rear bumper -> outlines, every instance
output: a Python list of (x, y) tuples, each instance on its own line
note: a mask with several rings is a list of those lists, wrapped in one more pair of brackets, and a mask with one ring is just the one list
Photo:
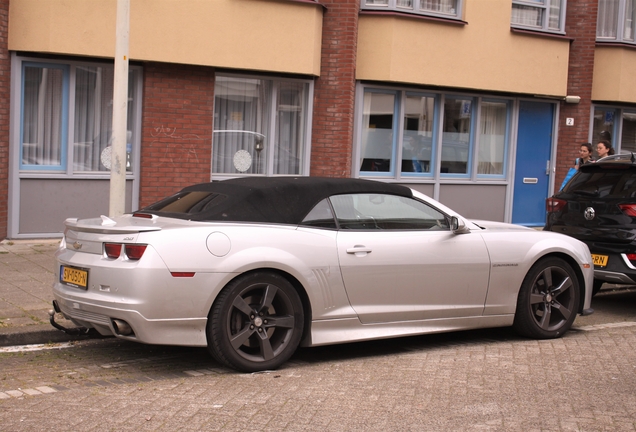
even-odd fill
[(608, 253), (605, 251), (598, 251), (592, 250), (592, 254), (608, 255), (608, 261), (605, 267), (594, 266), (594, 278), (605, 282), (619, 284), (636, 284), (636, 268), (628, 259), (625, 253)]
[[(101, 334), (107, 336), (111, 335), (119, 338), (148, 344), (194, 346), (207, 346), (206, 331), (207, 318), (157, 319), (148, 319), (135, 310), (111, 307), (96, 304), (63, 294), (58, 287), (54, 291), (54, 298), (61, 313), (68, 319), (80, 326), (87, 328), (94, 328)], [(133, 332), (129, 335), (121, 334), (121, 325), (116, 324), (123, 321), (128, 324)]]

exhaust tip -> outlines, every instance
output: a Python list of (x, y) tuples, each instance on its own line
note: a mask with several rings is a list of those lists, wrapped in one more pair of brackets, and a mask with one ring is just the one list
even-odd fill
[(131, 327), (126, 321), (118, 319), (112, 319), (112, 324), (116, 334), (118, 335), (125, 336), (130, 336), (134, 335), (134, 333)]

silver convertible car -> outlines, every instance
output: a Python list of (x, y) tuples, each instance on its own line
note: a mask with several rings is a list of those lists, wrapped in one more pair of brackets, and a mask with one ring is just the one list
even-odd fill
[(247, 372), (278, 368), (301, 346), (312, 346), (477, 328), (512, 326), (522, 335), (535, 338), (554, 338), (563, 335), (571, 326), (577, 314), (589, 314), (593, 276), (592, 258), (586, 245), (572, 237), (498, 222), (470, 221), (425, 195), (404, 186), (364, 180), (308, 177), (235, 179), (190, 186), (156, 204), (118, 218), (69, 219), (57, 256), (54, 309), (79, 326), (141, 343), (207, 347), (215, 360), (228, 367)]

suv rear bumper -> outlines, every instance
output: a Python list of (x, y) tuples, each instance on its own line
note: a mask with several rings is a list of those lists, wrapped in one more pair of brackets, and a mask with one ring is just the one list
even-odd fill
[(600, 280), (611, 283), (622, 284), (632, 284), (636, 283), (631, 277), (623, 273), (604, 270), (594, 270), (594, 279)]

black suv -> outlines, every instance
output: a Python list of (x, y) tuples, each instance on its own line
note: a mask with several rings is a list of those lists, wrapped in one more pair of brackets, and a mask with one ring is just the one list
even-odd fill
[(547, 221), (544, 230), (562, 233), (576, 238), (587, 244), (592, 254), (594, 265), (594, 293), (597, 293), (605, 282), (617, 284), (636, 284), (636, 157), (632, 154), (611, 156), (583, 165), (562, 190), (546, 201)]

